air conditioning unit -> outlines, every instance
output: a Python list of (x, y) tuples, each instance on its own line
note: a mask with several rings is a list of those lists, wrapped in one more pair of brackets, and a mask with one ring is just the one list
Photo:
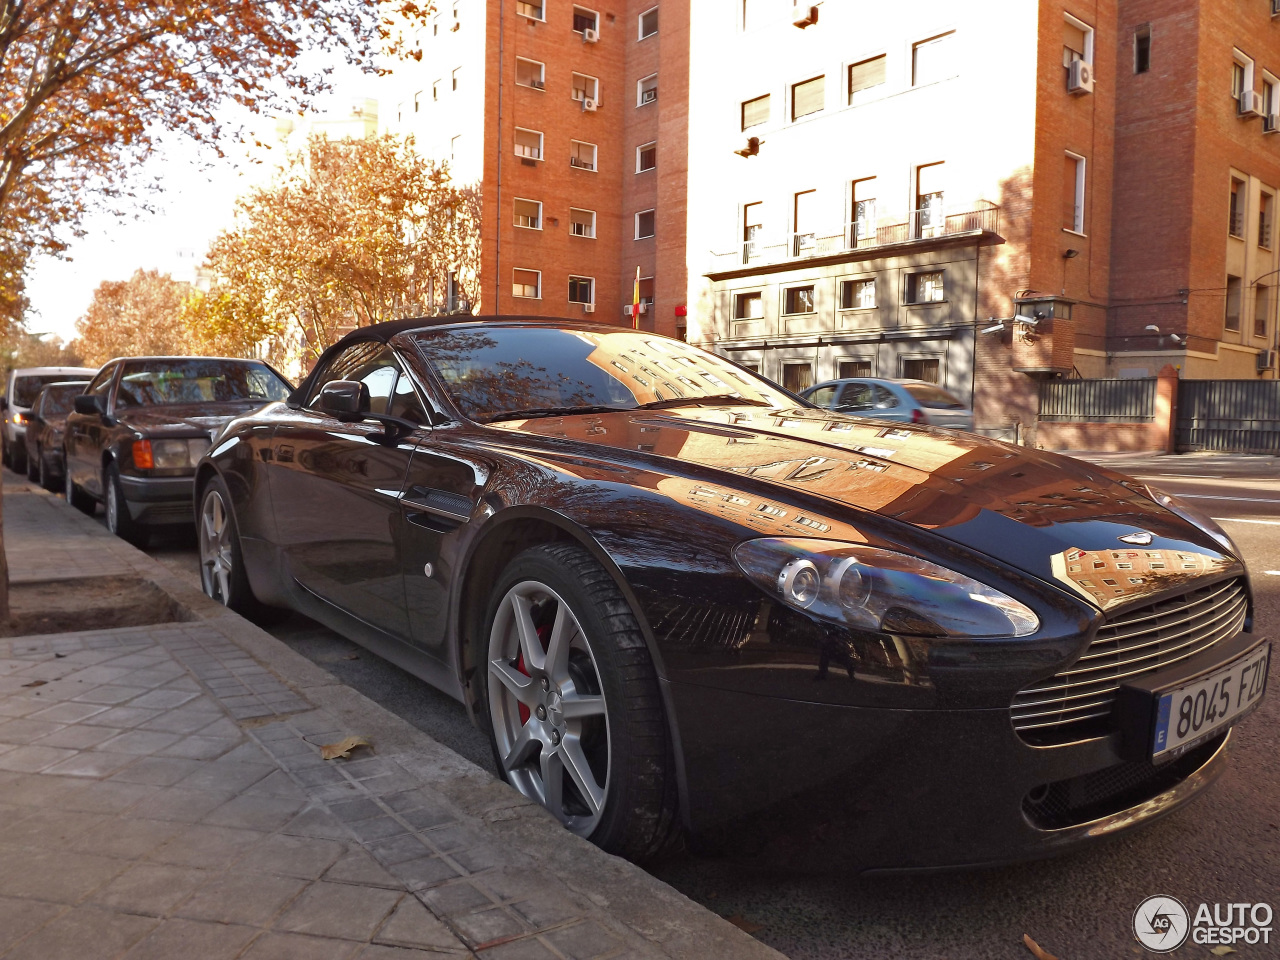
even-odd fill
[(1238, 102), (1238, 114), (1242, 117), (1262, 116), (1262, 97), (1258, 92), (1251, 90), (1241, 91)]
[(1256, 368), (1259, 372), (1269, 370), (1275, 366), (1275, 350), (1262, 350), (1256, 356)]
[(589, 314), (595, 312), (595, 303), (583, 303), (583, 312)]
[(583, 112), (596, 112), (598, 108), (598, 101), (591, 98), (583, 98), (581, 102)]
[(598, 29), (592, 28), (585, 28), (583, 31), (583, 43), (594, 43), (598, 42), (600, 35)]
[(657, 97), (657, 89), (655, 88), (644, 90), (641, 95), (641, 104), (646, 104), (655, 101)]
[(1073, 60), (1070, 65), (1067, 89), (1069, 93), (1077, 94), (1092, 93), (1094, 89), (1094, 77), (1091, 64), (1084, 60)]
[[(624, 306), (624, 315), (628, 317), (634, 317), (634, 305), (628, 304)], [(648, 311), (648, 303), (642, 300), (639, 305), (639, 315), (645, 315)]]
[(1264, 133), (1274, 133), (1280, 130), (1280, 114), (1270, 114), (1263, 117), (1263, 129)]
[(818, 22), (818, 10), (817, 6), (800, 5), (793, 7), (792, 16), (792, 22), (794, 26), (803, 29)]

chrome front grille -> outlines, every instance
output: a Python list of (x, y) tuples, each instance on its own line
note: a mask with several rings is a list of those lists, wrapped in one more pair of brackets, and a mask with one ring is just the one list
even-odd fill
[(1119, 612), (1105, 621), (1085, 654), (1069, 668), (1016, 694), (1010, 710), (1014, 727), (1024, 738), (1037, 743), (1063, 742), (1089, 735), (1109, 716), (1118, 688), (1128, 679), (1150, 673), (1197, 654), (1241, 632), (1246, 615), (1247, 597), (1242, 578), (1219, 582), (1148, 606)]

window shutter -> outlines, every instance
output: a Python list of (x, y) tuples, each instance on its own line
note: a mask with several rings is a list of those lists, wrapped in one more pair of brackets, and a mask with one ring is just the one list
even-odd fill
[(770, 119), (771, 105), (771, 95), (766, 95), (742, 103), (742, 129), (745, 130), (753, 126), (765, 123)]
[(884, 55), (855, 64), (850, 67), (849, 83), (849, 94), (854, 94), (862, 90), (882, 84), (886, 82), (886, 58)]
[(821, 111), (825, 105), (825, 77), (818, 77), (793, 86), (793, 119), (797, 119), (807, 115)]

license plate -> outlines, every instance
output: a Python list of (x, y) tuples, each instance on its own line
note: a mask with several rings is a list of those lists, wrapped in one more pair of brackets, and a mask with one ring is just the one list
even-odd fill
[(1258, 706), (1265, 690), (1269, 662), (1270, 644), (1265, 644), (1251, 654), (1210, 674), (1162, 695), (1158, 702), (1152, 753), (1152, 759), (1178, 752), (1222, 730)]

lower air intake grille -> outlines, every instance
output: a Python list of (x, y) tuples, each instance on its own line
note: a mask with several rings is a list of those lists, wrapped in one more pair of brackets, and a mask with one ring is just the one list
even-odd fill
[(1121, 683), (1131, 678), (1145, 675), (1195, 655), (1241, 632), (1246, 615), (1247, 599), (1243, 579), (1221, 581), (1145, 607), (1121, 611), (1106, 619), (1086, 653), (1067, 669), (1016, 694), (1011, 709), (1013, 724), (1023, 739), (1036, 744), (1061, 743), (1106, 733), (1112, 705)]

